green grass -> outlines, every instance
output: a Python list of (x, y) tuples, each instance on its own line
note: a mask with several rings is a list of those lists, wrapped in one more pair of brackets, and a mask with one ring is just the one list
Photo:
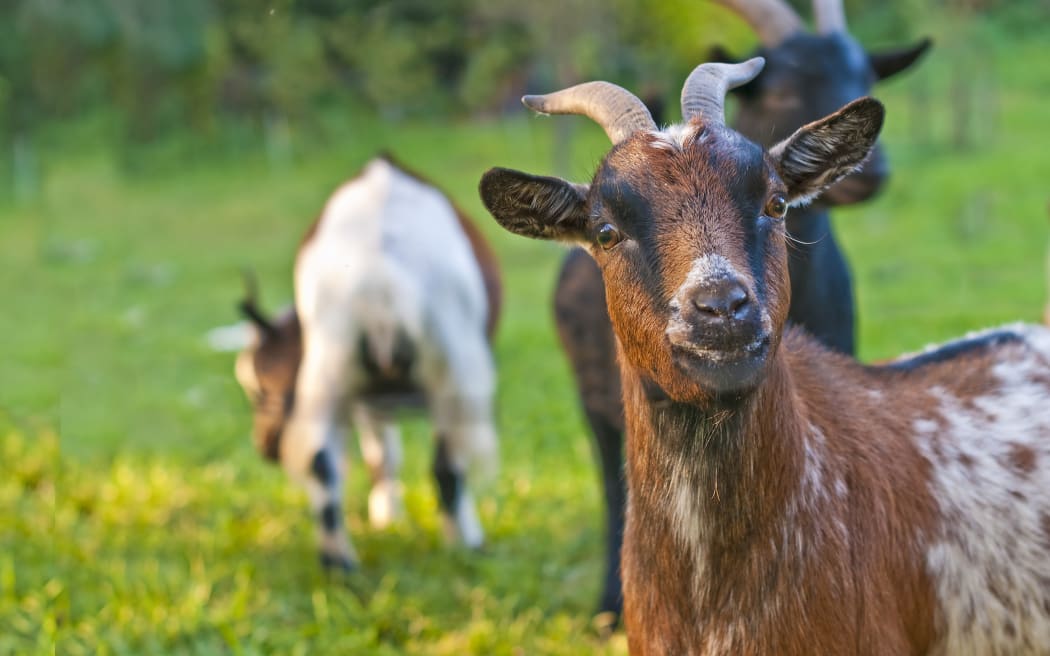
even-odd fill
[[(30, 205), (0, 210), (0, 279), (6, 302), (0, 328), (0, 653), (125, 654), (298, 653), (411, 654), (624, 654), (622, 634), (601, 642), (590, 626), (601, 570), (601, 503), (591, 449), (552, 329), (548, 302), (562, 248), (506, 236), (485, 215), (474, 191), (480, 174), (492, 164), (552, 173), (553, 120), (524, 117), (503, 122), (393, 125), (364, 121), (332, 127), (329, 145), (306, 148), (279, 171), (250, 156), (134, 178), (121, 177), (103, 155), (67, 153), (51, 162), (41, 197)], [(330, 191), (379, 147), (387, 147), (442, 186), (476, 218), (499, 252), (506, 276), (507, 310), (498, 338), (502, 472), (477, 495), (491, 546), (478, 557), (442, 545), (429, 469), (431, 446), (425, 423), (415, 419), (406, 426), (407, 520), (390, 531), (372, 531), (364, 520), (366, 487), (360, 466), (352, 465), (346, 517), (365, 567), (348, 581), (327, 581), (317, 567), (304, 495), (254, 454), (248, 436), (250, 411), (232, 377), (232, 355), (210, 352), (203, 338), (208, 329), (233, 321), (241, 266), (257, 268), (266, 304), (274, 308), (290, 299), (293, 248)], [(1042, 42), (1034, 39), (991, 54), (984, 80), (995, 83), (995, 116), (980, 115), (974, 145), (961, 151), (948, 146), (946, 83), (954, 61), (936, 50), (918, 74), (881, 91), (890, 111), (886, 139), (896, 178), (878, 201), (837, 215), (837, 228), (854, 267), (860, 310), (862, 358), (875, 360), (997, 322), (1038, 319), (1044, 301), (1048, 195), (1045, 101), (1050, 79)], [(565, 174), (585, 180), (607, 146), (600, 131), (579, 119), (578, 127)], [(910, 98), (923, 84), (930, 87), (932, 133), (917, 142)]]

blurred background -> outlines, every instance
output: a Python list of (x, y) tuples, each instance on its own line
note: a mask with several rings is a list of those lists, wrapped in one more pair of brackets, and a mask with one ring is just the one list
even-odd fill
[[(679, 119), (677, 96), (685, 76), (717, 43), (742, 58), (757, 38), (734, 14), (702, 0), (523, 2), (519, 0), (4, 0), (0, 13), (0, 336), (0, 653), (187, 653), (522, 654), (625, 653), (622, 635), (602, 640), (590, 626), (602, 565), (602, 515), (597, 473), (569, 374), (553, 333), (549, 298), (563, 247), (504, 235), (484, 212), (475, 192), (480, 173), (496, 164), (586, 181), (609, 145), (601, 130), (584, 119), (529, 117), (517, 98), (595, 78), (613, 81), (667, 107), (666, 123)], [(365, 565), (349, 584), (332, 585), (317, 568), (303, 494), (251, 449), (249, 408), (232, 376), (233, 355), (212, 351), (205, 338), (210, 328), (235, 322), (242, 268), (257, 270), (264, 304), (274, 310), (290, 302), (294, 250), (331, 191), (382, 148), (445, 189), (491, 239), (503, 265), (508, 307), (497, 341), (503, 471), (478, 497), (491, 545), (482, 557), (443, 547), (429, 470), (431, 443), (425, 421), (406, 423), (406, 521), (389, 531), (370, 531), (365, 520), (366, 477), (352, 448), (346, 520)], [(1046, 105), (1050, 95), (1050, 3), (1046, 0), (846, 0), (849, 29), (868, 48), (902, 46), (931, 35), (935, 46), (915, 70), (874, 89), (889, 111), (884, 137), (894, 177), (878, 200), (834, 213), (837, 232), (854, 268), (862, 360), (884, 358), (987, 325), (1040, 318), (1045, 299), (1050, 157)], [(807, 17), (809, 4), (792, 2)]]

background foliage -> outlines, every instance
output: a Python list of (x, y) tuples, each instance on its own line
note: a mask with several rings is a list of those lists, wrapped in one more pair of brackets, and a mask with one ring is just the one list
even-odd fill
[[(581, 119), (528, 117), (517, 102), (518, 95), (599, 76), (667, 100), (672, 121), (679, 82), (716, 41), (743, 55), (755, 41), (742, 22), (704, 1), (567, 0), (560, 3), (481, 1), (19, 0), (0, 3), (0, 283), (6, 305), (0, 323), (0, 653), (125, 654), (297, 653), (562, 654), (625, 652), (622, 634), (603, 642), (590, 626), (601, 566), (601, 506), (591, 449), (549, 318), (549, 297), (562, 248), (506, 236), (486, 216), (475, 194), (479, 174), (493, 164), (587, 179), (608, 144), (600, 130)], [(258, 269), (265, 303), (274, 308), (290, 299), (293, 249), (330, 191), (382, 147), (437, 182), (474, 216), (501, 256), (509, 303), (497, 343), (503, 471), (478, 494), (491, 545), (480, 558), (441, 546), (428, 462), (431, 448), (426, 422), (413, 418), (406, 428), (408, 520), (388, 532), (370, 531), (365, 522), (365, 476), (352, 463), (347, 519), (366, 567), (349, 581), (327, 581), (317, 568), (303, 495), (250, 448), (248, 408), (232, 377), (232, 356), (209, 350), (206, 331), (233, 321), (241, 267)], [(929, 33), (936, 47), (914, 73), (876, 89), (889, 111), (884, 138), (895, 174), (886, 193), (872, 203), (836, 214), (836, 226), (854, 267), (860, 311), (862, 360), (881, 359), (990, 324), (1038, 318), (1044, 300), (1047, 199), (1046, 99), (1050, 94), (1049, 5), (1046, 1), (861, 2), (846, 2), (852, 31), (868, 46), (897, 45)]]

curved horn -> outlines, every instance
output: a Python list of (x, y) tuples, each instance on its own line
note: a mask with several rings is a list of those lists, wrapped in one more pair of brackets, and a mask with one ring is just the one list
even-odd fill
[(257, 302), (257, 282), (254, 273), (247, 269), (243, 269), (242, 274), (245, 290), (245, 294), (241, 301), (237, 302), (239, 311), (262, 331), (267, 334), (274, 334), (276, 330), (271, 321), (264, 316), (258, 307)]
[(823, 34), (829, 34), (837, 32), (846, 32), (847, 28), (842, 0), (813, 0), (813, 7), (816, 26), (818, 33)]
[(777, 46), (788, 37), (795, 33), (803, 30), (803, 22), (794, 9), (783, 0), (714, 0), (720, 4), (731, 10), (747, 22), (758, 35), (763, 45), (771, 48)]
[(522, 98), (522, 103), (531, 110), (545, 114), (579, 114), (589, 117), (602, 127), (614, 145), (619, 143), (639, 130), (653, 130), (657, 127), (644, 103), (625, 89), (609, 82), (595, 81), (581, 84), (559, 91), (544, 95), (527, 95)]
[(688, 77), (683, 87), (681, 98), (683, 120), (688, 121), (697, 116), (702, 116), (707, 123), (717, 122), (724, 125), (724, 103), (726, 92), (730, 89), (740, 86), (754, 79), (763, 68), (765, 61), (763, 57), (755, 57), (739, 64), (707, 63), (697, 66)]

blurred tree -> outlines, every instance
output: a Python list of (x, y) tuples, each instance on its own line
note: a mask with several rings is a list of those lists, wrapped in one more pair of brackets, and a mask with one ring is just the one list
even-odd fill
[[(130, 170), (151, 157), (134, 155), (168, 134), (196, 136), (198, 143), (220, 143), (245, 137), (267, 149), (276, 163), (288, 159), (294, 134), (318, 124), (318, 112), (331, 103), (376, 111), (392, 119), (411, 114), (490, 113), (518, 107), (517, 98), (528, 89), (550, 89), (597, 77), (617, 82), (669, 107), (677, 106), (677, 84), (717, 41), (743, 56), (755, 42), (754, 34), (735, 15), (710, 1), (676, 0), (648, 3), (633, 0), (565, 0), (555, 3), (512, 0), (12, 0), (0, 1), (0, 175), (25, 191), (36, 187), (39, 137), (51, 127), (92, 114), (107, 117), (100, 125), (116, 127), (116, 141)], [(916, 22), (936, 27), (947, 16), (953, 25), (948, 34), (973, 35), (978, 12), (1007, 12), (1013, 31), (1031, 31), (1050, 17), (1048, 0), (941, 0), (932, 4), (916, 0), (846, 0), (851, 27), (867, 41), (919, 32)], [(811, 12), (808, 0), (791, 0), (804, 16)]]

